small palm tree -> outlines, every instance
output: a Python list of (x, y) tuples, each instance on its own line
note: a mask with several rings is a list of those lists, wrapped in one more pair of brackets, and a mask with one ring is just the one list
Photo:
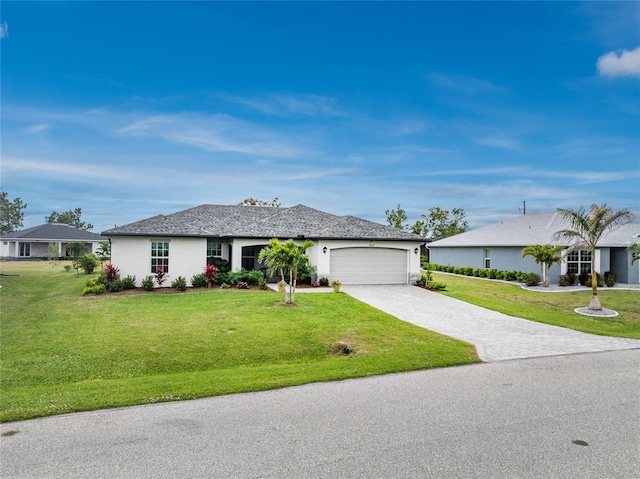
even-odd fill
[(560, 246), (553, 246), (549, 244), (542, 245), (537, 244), (535, 245), (525, 247), (522, 251), (522, 257), (532, 256), (535, 262), (541, 265), (541, 274), (543, 281), (543, 287), (549, 287), (549, 268), (555, 263), (559, 263), (562, 261), (562, 257), (555, 254), (564, 248)]
[(285, 302), (289, 304), (294, 304), (295, 292), (298, 274), (301, 267), (308, 263), (309, 259), (306, 250), (316, 244), (310, 240), (305, 240), (301, 245), (297, 245), (293, 239), (290, 239), (281, 244), (276, 238), (270, 240), (269, 246), (262, 249), (259, 254), (259, 260), (266, 263), (269, 274), (274, 274), (279, 268), (283, 280), (288, 280), (289, 289), (288, 294), (285, 288)]
[(592, 295), (588, 310), (602, 310), (597, 291), (597, 274), (595, 270), (595, 252), (597, 244), (604, 232), (631, 221), (634, 217), (627, 208), (614, 212), (606, 204), (600, 205), (592, 204), (588, 213), (582, 206), (576, 211), (569, 209), (557, 209), (558, 213), (571, 224), (571, 228), (561, 230), (555, 233), (555, 238), (561, 238), (575, 241), (570, 246), (567, 251), (591, 251)]
[(632, 251), (633, 251), (632, 259), (631, 260), (631, 264), (632, 264), (636, 263), (634, 262), (640, 259), (640, 243), (633, 243), (627, 247), (627, 250)]

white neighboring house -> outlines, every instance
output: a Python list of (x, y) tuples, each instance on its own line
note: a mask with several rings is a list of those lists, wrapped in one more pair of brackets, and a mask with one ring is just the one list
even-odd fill
[(160, 215), (105, 231), (101, 234), (111, 237), (111, 262), (120, 269), (121, 276), (135, 275), (139, 284), (143, 278), (156, 272), (158, 266), (162, 266), (168, 276), (165, 286), (180, 275), (189, 280), (192, 276), (203, 272), (208, 258), (215, 257), (229, 261), (231, 269), (265, 270), (265, 265), (258, 261), (259, 252), (274, 238), (284, 241), (290, 238), (300, 242), (308, 238), (316, 244), (307, 251), (318, 278), (325, 277), (347, 284), (407, 284), (415, 282), (420, 276), (420, 247), (427, 240), (417, 235), (352, 216), (337, 216), (302, 205), (287, 208), (235, 205), (214, 205), (207, 204), (168, 215)]
[[(558, 240), (553, 237), (557, 231), (570, 228), (570, 224), (557, 212), (528, 215), (522, 215), (483, 227), (429, 243), (430, 263), (459, 267), (485, 268), (510, 271), (539, 272), (540, 268), (529, 255), (522, 259), (521, 254), (524, 247), (539, 244), (546, 244), (568, 246), (567, 240)], [(596, 249), (595, 266), (597, 272), (601, 274), (610, 271), (614, 273), (619, 283), (634, 284), (640, 283), (640, 260), (631, 265), (632, 253), (626, 249), (630, 244), (640, 242), (640, 224), (633, 223), (620, 226), (603, 234)], [(591, 252), (584, 251), (567, 254), (563, 252), (564, 261), (560, 265), (554, 264), (550, 270), (551, 283), (558, 284), (560, 275), (570, 272), (578, 274), (583, 273), (591, 274)]]
[(0, 237), (0, 257), (16, 259), (47, 259), (49, 255), (49, 243), (57, 244), (58, 258), (66, 258), (66, 244), (70, 242), (82, 242), (86, 244), (86, 253), (95, 253), (101, 242), (109, 241), (108, 237), (103, 236), (65, 224), (57, 223), (47, 223), (7, 234)]

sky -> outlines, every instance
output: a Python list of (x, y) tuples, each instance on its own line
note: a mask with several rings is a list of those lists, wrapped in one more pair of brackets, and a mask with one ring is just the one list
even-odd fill
[(385, 224), (385, 211), (402, 206), (411, 224), (433, 207), (464, 209), (471, 229), (524, 213), (531, 214), (605, 203), (615, 209), (628, 208), (640, 217), (640, 2), (16, 2), (3, 0), (0, 5), (1, 101), (0, 185), (10, 199), (20, 197), (26, 204), (24, 228), (41, 224), (50, 213), (82, 208), (82, 219), (93, 224), (95, 233), (160, 214), (169, 214), (202, 204), (235, 204), (249, 197), (270, 201), (276, 196), (283, 207), (304, 204), (337, 215), (352, 215)]

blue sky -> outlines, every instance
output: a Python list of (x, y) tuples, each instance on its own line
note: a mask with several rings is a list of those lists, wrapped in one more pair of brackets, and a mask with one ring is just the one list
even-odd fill
[(386, 210), (401, 204), (412, 223), (432, 207), (465, 209), (471, 228), (518, 215), (525, 200), (528, 214), (604, 203), (640, 214), (640, 4), (636, 2), (354, 2), (231, 3), (213, 2), (2, 2), (0, 14), (1, 78), (1, 185), (11, 199), (18, 196), (27, 204), (24, 227), (40, 224), (48, 214), (79, 207), (96, 232), (159, 214), (167, 214), (204, 203), (234, 204), (248, 197), (270, 200), (277, 196), (283, 206), (304, 204), (338, 215), (349, 214), (384, 223)]

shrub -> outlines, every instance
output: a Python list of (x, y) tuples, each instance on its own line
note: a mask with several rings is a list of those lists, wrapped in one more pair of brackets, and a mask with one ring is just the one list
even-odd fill
[(216, 276), (216, 282), (219, 284), (226, 283), (236, 285), (241, 282), (245, 282), (251, 285), (258, 285), (261, 278), (265, 278), (262, 272), (258, 270), (254, 270), (250, 271), (243, 268), (240, 268), (233, 271), (225, 273), (218, 273)]
[(147, 291), (152, 291), (154, 288), (154, 277), (150, 275), (148, 275), (141, 281), (141, 285), (144, 290)]
[(82, 293), (83, 295), (88, 294), (101, 294), (105, 293), (107, 287), (103, 284), (97, 284), (95, 285), (90, 287), (88, 286), (83, 289)]
[[(596, 278), (597, 286), (599, 287), (603, 287), (604, 285), (604, 280), (602, 276), (598, 273), (596, 273)], [(585, 286), (591, 287), (590, 286), (592, 285), (591, 280), (592, 282), (591, 275), (588, 275), (588, 277)], [(615, 285), (615, 280), (614, 283)]]
[(561, 275), (559, 278), (559, 286), (565, 287), (570, 286), (571, 286), (571, 284), (566, 274), (565, 275)]
[(491, 269), (487, 271), (487, 277), (491, 279), (498, 279), (498, 271), (495, 269)]
[(212, 265), (216, 267), (217, 271), (221, 273), (224, 272), (229, 272), (230, 270), (230, 265), (229, 261), (222, 258), (214, 257), (211, 257), (207, 258), (207, 265)]
[(124, 290), (125, 289), (123, 281), (119, 279), (112, 281), (109, 285), (109, 290), (112, 292), (119, 292)]
[(616, 283), (616, 274), (610, 271), (608, 271), (604, 273), (604, 281), (607, 287), (613, 287)]
[(191, 279), (191, 283), (192, 287), (197, 288), (201, 288), (207, 286), (208, 283), (204, 273), (194, 275)]
[(220, 286), (221, 289), (229, 289), (230, 287), (231, 286), (227, 283), (222, 283)]
[(159, 266), (156, 268), (155, 279), (156, 281), (159, 286), (163, 286), (162, 285), (166, 279), (165, 277), (165, 273), (163, 267)]
[(522, 282), (527, 286), (536, 286), (541, 282), (540, 275), (537, 274), (532, 272), (531, 272), (525, 274)]
[(239, 281), (237, 285), (237, 288), (240, 289), (249, 289), (249, 284), (245, 281)]
[(98, 281), (98, 278), (91, 278), (86, 281), (85, 286), (82, 292), (83, 295), (88, 294), (103, 294), (106, 290), (106, 286)]
[(565, 274), (560, 276), (559, 279), (559, 285), (562, 286), (571, 286), (575, 284), (576, 278), (576, 274), (574, 273), (567, 273)]
[(65, 265), (64, 268), (65, 272), (67, 272), (67, 273), (71, 271), (72, 267), (71, 265)]
[(127, 276), (121, 280), (124, 288), (126, 290), (135, 289), (136, 285), (136, 279), (135, 275), (131, 276), (132, 275)]
[[(258, 285), (262, 291), (267, 289), (267, 279), (262, 275), (258, 282)], [(318, 283), (315, 283), (315, 285), (318, 285)]]
[(432, 280), (432, 276), (431, 272), (428, 270), (426, 271), (422, 271), (420, 279), (416, 280), (416, 285), (420, 287), (426, 287)]
[(78, 263), (78, 267), (84, 270), (85, 274), (91, 274), (100, 264), (100, 262), (96, 255), (92, 253), (86, 254), (79, 258)]
[(317, 275), (315, 266), (311, 266), (311, 265), (308, 261), (301, 265), (298, 270), (298, 282), (303, 283), (310, 283), (312, 278)]
[(582, 273), (578, 275), (578, 281), (581, 286), (587, 286), (591, 283), (589, 283), (590, 275), (586, 273)]
[(187, 283), (186, 279), (182, 276), (178, 276), (176, 279), (171, 282), (171, 287), (178, 290), (179, 291), (185, 291), (187, 288)]
[(99, 271), (97, 278), (98, 283), (105, 284), (103, 285), (108, 286), (107, 279), (105, 272), (102, 270)]
[(442, 291), (446, 289), (446, 284), (444, 283), (439, 282), (435, 281), (433, 281), (428, 284), (428, 289), (438, 291)]
[(216, 266), (211, 264), (207, 264), (204, 269), (204, 271), (203, 275), (209, 287), (214, 284), (218, 270)]
[(261, 271), (255, 270), (248, 272), (244, 279), (250, 285), (259, 285), (261, 281), (265, 280), (264, 275)]
[(119, 268), (112, 264), (106, 264), (103, 269), (103, 270), (105, 277), (106, 283), (108, 284), (118, 279), (119, 273)]
[(326, 277), (321, 277), (319, 280), (319, 285), (325, 287), (329, 286), (329, 279)]

